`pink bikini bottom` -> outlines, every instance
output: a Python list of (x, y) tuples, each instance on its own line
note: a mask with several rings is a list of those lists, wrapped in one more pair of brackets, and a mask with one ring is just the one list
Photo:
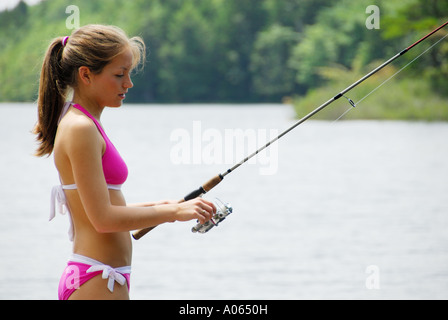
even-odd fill
[(102, 273), (102, 279), (108, 279), (107, 286), (110, 292), (113, 292), (115, 282), (117, 282), (121, 285), (127, 284), (129, 291), (130, 285), (130, 278), (131, 268), (130, 266), (115, 268), (109, 266), (90, 258), (76, 254), (72, 254), (63, 273), (59, 283), (58, 294), (59, 300), (67, 300), (76, 289), (92, 278)]

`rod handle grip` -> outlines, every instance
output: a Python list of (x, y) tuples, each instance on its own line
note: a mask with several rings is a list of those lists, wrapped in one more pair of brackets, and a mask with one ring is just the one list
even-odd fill
[(153, 226), (151, 227), (150, 227), (138, 230), (133, 233), (132, 236), (135, 240), (138, 240), (149, 232), (157, 226)]
[[(223, 180), (223, 175), (219, 174), (208, 181), (202, 186), (195, 190), (190, 193), (184, 197), (183, 201), (187, 201), (193, 199), (202, 195), (209, 191)], [(138, 240), (156, 227), (156, 226), (146, 228), (135, 231), (132, 235), (135, 240)]]
[(223, 179), (222, 175), (218, 175), (212, 178), (197, 189), (193, 191), (184, 197), (184, 201), (187, 201), (203, 195), (204, 194), (208, 192), (223, 180)]
[(204, 184), (203, 184), (202, 188), (203, 188), (205, 192), (208, 192), (223, 180), (223, 176), (220, 174), (218, 174), (218, 175), (212, 178)]

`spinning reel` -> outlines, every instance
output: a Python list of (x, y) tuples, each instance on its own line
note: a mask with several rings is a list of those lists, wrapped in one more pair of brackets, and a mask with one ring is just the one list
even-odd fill
[(220, 200), (216, 198), (217, 202), (215, 204), (217, 208), (217, 210), (213, 217), (210, 220), (203, 224), (199, 223), (192, 228), (192, 232), (195, 233), (205, 233), (209, 231), (211, 229), (216, 226), (222, 221), (229, 215), (231, 214), (233, 210), (232, 206), (228, 203), (224, 203)]

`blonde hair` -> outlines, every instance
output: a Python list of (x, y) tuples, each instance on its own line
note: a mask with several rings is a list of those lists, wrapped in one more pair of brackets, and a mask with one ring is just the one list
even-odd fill
[(33, 131), (37, 136), (39, 146), (36, 152), (37, 157), (52, 154), (58, 124), (58, 120), (66, 98), (67, 88), (76, 88), (77, 72), (81, 66), (87, 66), (94, 74), (99, 74), (107, 64), (111, 62), (114, 58), (130, 48), (134, 56), (132, 69), (143, 66), (145, 59), (145, 46), (143, 40), (139, 37), (128, 38), (122, 29), (114, 26), (96, 25), (86, 25), (76, 30), (68, 37), (59, 37), (52, 40), (47, 50), (43, 63), (40, 77), (38, 97), (38, 121)]

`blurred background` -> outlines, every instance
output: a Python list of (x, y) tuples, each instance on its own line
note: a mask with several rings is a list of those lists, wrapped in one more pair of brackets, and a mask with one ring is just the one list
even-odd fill
[[(410, 0), (390, 1), (368, 0), (207, 0), (132, 0), (91, 1), (87, 0), (36, 0), (24, 1), (2, 0), (0, 20), (0, 101), (35, 101), (41, 60), (49, 41), (54, 37), (71, 34), (66, 24), (72, 13), (65, 10), (72, 4), (79, 8), (80, 25), (92, 23), (114, 24), (122, 28), (130, 35), (142, 36), (148, 48), (148, 62), (143, 72), (134, 76), (134, 88), (126, 101), (140, 103), (204, 103), (217, 102), (248, 103), (285, 102), (293, 104), (299, 115), (313, 109), (384, 61), (402, 50), (446, 20), (448, 16), (448, 2), (441, 0)], [(364, 102), (366, 107), (361, 111), (350, 113), (349, 118), (447, 120), (448, 42), (444, 41), (407, 68), (406, 73), (388, 84), (388, 89), (377, 92)], [(412, 53), (404, 57), (351, 94), (354, 101), (362, 97), (394, 72), (448, 32), (442, 30)], [(367, 29), (366, 21), (372, 13), (365, 10), (370, 4), (380, 8), (378, 25), (379, 29)], [(333, 113), (321, 113), (322, 118), (332, 118), (341, 111), (336, 107)]]
[[(79, 26), (94, 23), (118, 25), (131, 36), (143, 36), (149, 52), (144, 70), (133, 76), (134, 88), (130, 90), (122, 108), (105, 111), (100, 121), (129, 166), (130, 174), (123, 190), (128, 203), (180, 198), (232, 165), (225, 163), (174, 164), (170, 156), (173, 149), (172, 133), (179, 128), (189, 133), (201, 148), (210, 150), (210, 139), (204, 133), (208, 128), (220, 133), (241, 128), (253, 132), (283, 131), (297, 120), (385, 61), (448, 20), (447, 0), (123, 0), (0, 0), (0, 275), (0, 299), (57, 299), (57, 284), (72, 249), (67, 237), (68, 218), (58, 216), (49, 224), (50, 191), (59, 181), (52, 159), (32, 156), (37, 144), (31, 131), (37, 119), (36, 98), (42, 59), (51, 38), (69, 35), (75, 19), (73, 5), (79, 10)], [(356, 102), (367, 97), (340, 121), (334, 122), (350, 105), (342, 98), (281, 139), (275, 149), (275, 173), (261, 176), (259, 162), (242, 166), (204, 197), (214, 202), (215, 197), (234, 205), (234, 213), (204, 236), (189, 232), (194, 222), (167, 224), (157, 228), (134, 244), (131, 299), (448, 299), (448, 164), (448, 58), (448, 42), (446, 38), (372, 94), (365, 96), (448, 33), (446, 27), (346, 95)], [(365, 23), (373, 13), (365, 11), (370, 4), (380, 8), (378, 29), (368, 29)], [(192, 126), (199, 120), (203, 130), (196, 137)], [(244, 148), (246, 155), (255, 151)]]

